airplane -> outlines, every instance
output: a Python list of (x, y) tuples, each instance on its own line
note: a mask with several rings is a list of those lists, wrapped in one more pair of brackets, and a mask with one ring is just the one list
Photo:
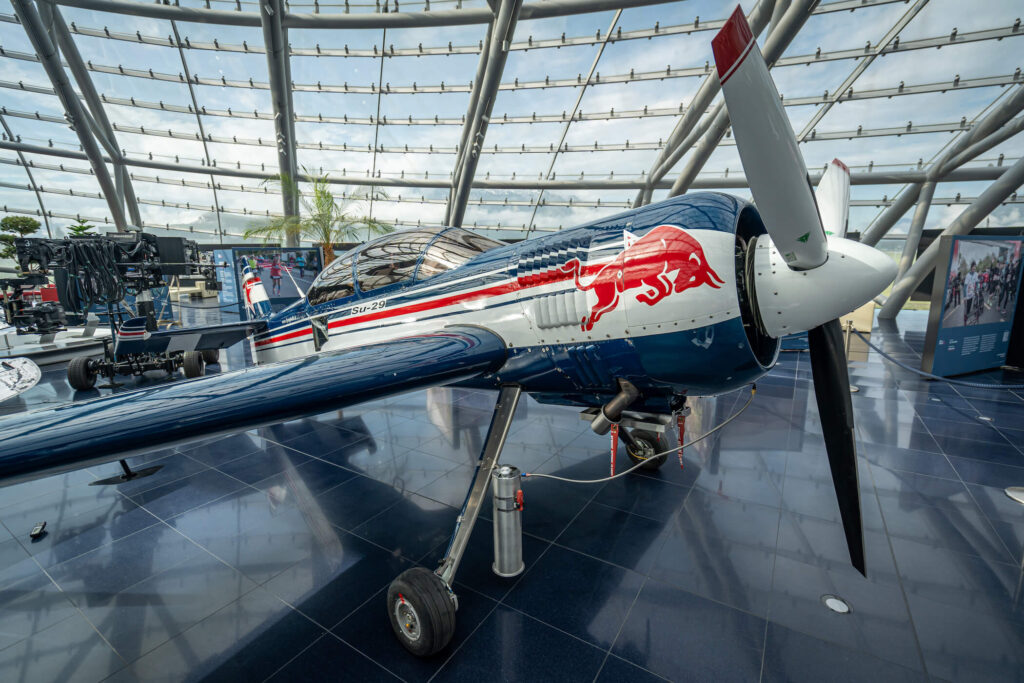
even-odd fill
[[(849, 205), (840, 192), (822, 192), (819, 207), (789, 122), (746, 19), (738, 7), (711, 43), (741, 158), (755, 204), (719, 192), (686, 194), (571, 229), (508, 245), (459, 227), (399, 230), (360, 245), (327, 265), (301, 300), (273, 314), (257, 276), (243, 266), (247, 306), (254, 319), (215, 327), (152, 333), (130, 324), (118, 343), (202, 351), (247, 339), (257, 366), (15, 416), (0, 422), (0, 485), (118, 460), (132, 455), (188, 441), (278, 423), (408, 391), (444, 385), (499, 390), (474, 479), (448, 549), (437, 570), (411, 568), (392, 582), (386, 603), (394, 632), (408, 651), (424, 657), (445, 647), (453, 635), (457, 604), (453, 580), (522, 392), (541, 402), (597, 409), (591, 427), (603, 435), (628, 411), (661, 417), (682, 414), (688, 397), (720, 394), (750, 385), (774, 367), (782, 336), (807, 330), (813, 379), (825, 443), (852, 564), (863, 574), (865, 565), (849, 381), (838, 317), (872, 299), (894, 279), (896, 263), (877, 249), (825, 232), (822, 216), (838, 231)], [(618, 429), (635, 466), (657, 467), (665, 460), (649, 433)]]

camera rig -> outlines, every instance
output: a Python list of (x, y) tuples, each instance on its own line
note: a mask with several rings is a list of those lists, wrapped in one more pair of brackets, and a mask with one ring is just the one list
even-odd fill
[[(150, 290), (164, 286), (167, 277), (175, 275), (201, 277), (212, 283), (216, 281), (214, 267), (200, 263), (198, 244), (185, 238), (160, 237), (142, 232), (127, 232), (93, 236), (68, 237), (64, 239), (22, 238), (15, 240), (16, 259), (21, 270), (20, 277), (0, 279), (0, 290), (4, 295), (4, 310), (8, 323), (17, 329), (18, 334), (47, 334), (65, 329), (68, 313), (80, 317), (97, 304), (113, 307), (129, 296), (136, 297), (142, 315), (150, 319), (155, 330)], [(26, 291), (47, 282), (49, 277), (55, 278), (59, 303), (30, 306), (25, 296)]]
[[(145, 330), (157, 330), (152, 290), (166, 285), (174, 275), (204, 278), (209, 289), (219, 289), (214, 265), (201, 263), (197, 242), (182, 238), (160, 237), (140, 231), (69, 237), (64, 239), (22, 238), (15, 240), (16, 258), (21, 271), (19, 276), (0, 279), (5, 317), (19, 334), (49, 335), (66, 329), (69, 317), (83, 318), (96, 305), (106, 306), (112, 339), (116, 338), (118, 327), (123, 321), (120, 303), (129, 295), (135, 298), (138, 316), (146, 319)], [(115, 375), (141, 375), (144, 371), (161, 370), (171, 373), (182, 367), (189, 378), (203, 374), (206, 363), (217, 363), (217, 350), (155, 353), (116, 353), (106, 344), (104, 358), (78, 357), (68, 365), (68, 379), (75, 390), (91, 390), (98, 375), (109, 377), (112, 386)], [(31, 305), (26, 296), (28, 290), (47, 283), (53, 277), (59, 302)]]

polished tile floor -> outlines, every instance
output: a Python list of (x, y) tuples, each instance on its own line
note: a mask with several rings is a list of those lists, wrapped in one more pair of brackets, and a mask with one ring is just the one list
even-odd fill
[[(1024, 510), (1004, 495), (1003, 486), (1024, 484), (1024, 393), (925, 383), (863, 351), (854, 340), (853, 378), (869, 571), (866, 580), (848, 565), (805, 354), (785, 353), (740, 419), (656, 473), (588, 487), (540, 479), (525, 482), (525, 573), (513, 580), (491, 574), (491, 531), (485, 519), (476, 528), (457, 581), (460, 605), (455, 641), (436, 657), (420, 660), (407, 655), (390, 632), (383, 598), (390, 579), (412, 565), (436, 566), (464, 495), (491, 412), (494, 393), (438, 388), (132, 459), (132, 464), (163, 464), (159, 474), (117, 487), (87, 486), (90, 480), (116, 473), (114, 464), (0, 490), (0, 681), (353, 680), (765, 681), (908, 680), (995, 681), (1024, 679)], [(607, 441), (592, 434), (574, 411), (523, 400), (502, 459), (525, 470), (581, 478), (600, 477), (607, 471)], [(924, 317), (909, 314), (898, 329), (876, 330), (872, 338), (901, 359), (916, 362), (923, 339)], [(739, 392), (695, 402), (687, 433), (697, 436), (735, 412), (747, 396)], [(7, 413), (75, 399), (57, 367), (23, 398), (0, 406)], [(847, 616), (831, 613), (820, 602), (825, 594), (841, 595), (853, 608)], [(241, 349), (225, 354), (223, 370), (248, 362)], [(50, 534), (33, 544), (27, 531), (44, 519)], [(1000, 382), (1001, 372), (976, 378)]]

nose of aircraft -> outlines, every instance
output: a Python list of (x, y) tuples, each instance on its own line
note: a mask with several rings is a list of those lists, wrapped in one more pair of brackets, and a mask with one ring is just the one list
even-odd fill
[(811, 270), (799, 271), (790, 269), (775, 246), (766, 235), (756, 240), (754, 260), (754, 286), (758, 308), (766, 332), (775, 337), (808, 330), (850, 312), (873, 298), (892, 282), (896, 274), (896, 264), (889, 256), (874, 248), (851, 240), (835, 237), (828, 237), (828, 259), (824, 264)]

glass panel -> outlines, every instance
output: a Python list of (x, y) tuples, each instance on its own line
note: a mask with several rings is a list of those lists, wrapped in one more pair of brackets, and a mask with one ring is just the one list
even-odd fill
[(479, 254), (502, 245), (504, 243), (458, 228), (451, 228), (439, 236), (430, 246), (424, 255), (423, 260), (417, 273), (417, 279), (425, 279), (457, 267)]
[(360, 292), (367, 292), (390, 285), (410, 280), (414, 273), (415, 267), (426, 245), (437, 231), (408, 231), (389, 235), (371, 243), (359, 253), (356, 269)]

